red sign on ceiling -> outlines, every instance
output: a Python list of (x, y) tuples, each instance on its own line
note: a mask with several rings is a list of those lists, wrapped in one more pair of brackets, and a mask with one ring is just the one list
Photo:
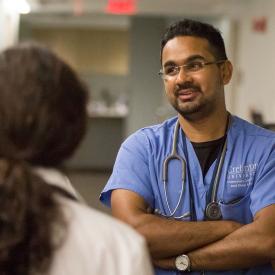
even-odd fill
[(137, 9), (136, 8), (136, 0), (109, 0), (107, 5), (106, 10), (107, 13), (118, 14), (132, 14), (136, 13)]

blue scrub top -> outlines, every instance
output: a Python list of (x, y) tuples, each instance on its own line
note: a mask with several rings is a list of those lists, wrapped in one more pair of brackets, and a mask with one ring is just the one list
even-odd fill
[[(263, 208), (275, 203), (275, 133), (261, 128), (232, 115), (231, 123), (228, 133), (227, 149), (220, 180), (217, 197), (219, 202), (224, 220), (233, 220), (244, 224), (251, 223), (255, 214)], [(111, 177), (101, 194), (100, 199), (104, 204), (110, 206), (111, 191), (115, 189), (125, 189), (133, 191), (140, 195), (152, 208), (165, 215), (169, 215), (169, 211), (166, 203), (162, 179), (162, 169), (164, 159), (171, 154), (173, 139), (173, 131), (178, 117), (174, 117), (161, 124), (141, 129), (127, 138), (120, 148)], [(187, 151), (189, 163), (187, 164), (193, 184), (194, 202), (195, 209), (198, 220), (203, 220), (206, 203), (206, 199), (216, 165), (216, 161), (212, 164), (204, 179), (196, 154), (190, 141), (186, 138)], [(171, 210), (173, 211), (178, 201), (181, 189), (181, 166), (178, 160), (169, 161), (167, 192)], [(270, 264), (246, 270), (223, 272), (207, 272), (204, 274), (266, 274), (275, 274)], [(174, 215), (179, 216), (190, 211), (189, 180), (187, 176), (184, 195), (179, 208)], [(185, 159), (183, 144), (184, 133), (181, 129), (178, 136), (177, 152)], [(174, 275), (178, 272), (156, 269), (156, 275)], [(201, 274), (198, 272), (191, 272), (191, 274)]]

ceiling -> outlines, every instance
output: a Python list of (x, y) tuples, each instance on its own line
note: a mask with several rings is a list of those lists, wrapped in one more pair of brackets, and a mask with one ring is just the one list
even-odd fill
[[(106, 7), (108, 3), (108, 0), (28, 0), (32, 7), (32, 13), (23, 17), (25, 21), (28, 20), (35, 24), (49, 25), (64, 24), (71, 24), (75, 25), (79, 24), (100, 25), (104, 24), (123, 27), (127, 27), (129, 19), (129, 15), (121, 15), (121, 16), (106, 14)], [(252, 3), (261, 0), (136, 0), (137, 12), (136, 14), (140, 16), (144, 16), (189, 17), (207, 17), (207, 18), (224, 16), (231, 17), (239, 17), (247, 10)]]
[[(179, 16), (192, 15), (200, 16), (219, 15), (230, 14), (228, 15), (241, 14), (243, 10), (247, 8), (247, 6), (255, 0), (136, 0), (137, 12), (138, 14), (157, 15), (175, 15)], [(82, 7), (84, 13), (104, 13), (108, 2), (108, 0), (28, 0), (33, 6), (35, 11), (41, 13), (53, 12), (56, 13), (72, 13), (77, 6)]]

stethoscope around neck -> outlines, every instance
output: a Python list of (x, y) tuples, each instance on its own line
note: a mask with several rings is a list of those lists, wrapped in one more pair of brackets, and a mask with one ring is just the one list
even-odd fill
[[(185, 159), (180, 156), (177, 152), (177, 148), (180, 125), (179, 120), (177, 120), (174, 131), (173, 135), (172, 150), (170, 156), (166, 157), (163, 163), (162, 172), (162, 179), (164, 187), (164, 195), (169, 214), (161, 214), (161, 215), (169, 218), (180, 219), (191, 217), (191, 220), (196, 220), (195, 208), (194, 203), (194, 197), (193, 186), (189, 185), (190, 201), (190, 212), (185, 213), (179, 216), (175, 216), (176, 212), (179, 208), (181, 203), (186, 186), (187, 163)], [(212, 189), (211, 194), (210, 201), (208, 201), (205, 209), (205, 220), (218, 220), (222, 219), (222, 215), (221, 210), (219, 204), (217, 200), (217, 195), (220, 179), (221, 174), (226, 152), (227, 144), (227, 138), (226, 138), (221, 151), (218, 158), (219, 158), (214, 174), (214, 179), (212, 182)], [(181, 175), (181, 189), (178, 200), (174, 208), (172, 210), (169, 202), (167, 193), (168, 173), (168, 168), (170, 160), (176, 160), (180, 161), (181, 165), (182, 174)], [(229, 127), (229, 123), (228, 121), (227, 126), (226, 134)], [(155, 213), (160, 214), (156, 208)], [(230, 115), (228, 119), (230, 121)], [(187, 158), (187, 151), (186, 156)]]

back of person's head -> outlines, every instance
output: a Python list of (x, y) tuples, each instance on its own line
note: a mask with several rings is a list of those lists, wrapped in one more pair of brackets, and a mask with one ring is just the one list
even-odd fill
[(184, 20), (173, 23), (166, 31), (163, 36), (161, 43), (161, 62), (162, 60), (162, 55), (163, 49), (168, 41), (176, 37), (181, 36), (189, 36), (201, 38), (206, 39), (209, 43), (211, 51), (212, 49), (213, 54), (217, 60), (226, 60), (227, 58), (224, 41), (219, 30), (213, 27), (212, 25), (205, 23), (189, 19), (184, 19)]
[(84, 135), (86, 124), (86, 101), (87, 93), (85, 88), (73, 70), (64, 62), (49, 50), (41, 46), (30, 44), (22, 44), (8, 49), (0, 54), (0, 244), (0, 274), (13, 275), (42, 274), (48, 272), (55, 249), (62, 243), (62, 234), (59, 234), (65, 223), (54, 189), (32, 171), (34, 166), (55, 166), (60, 164), (72, 154)]
[(0, 54), (0, 156), (27, 161), (35, 165), (50, 166), (59, 164), (73, 153), (85, 131), (85, 120), (86, 114), (84, 106), (86, 103), (86, 93), (83, 92), (84, 88), (74, 72), (70, 67), (49, 50), (37, 45), (27, 44), (23, 44), (8, 49)]

